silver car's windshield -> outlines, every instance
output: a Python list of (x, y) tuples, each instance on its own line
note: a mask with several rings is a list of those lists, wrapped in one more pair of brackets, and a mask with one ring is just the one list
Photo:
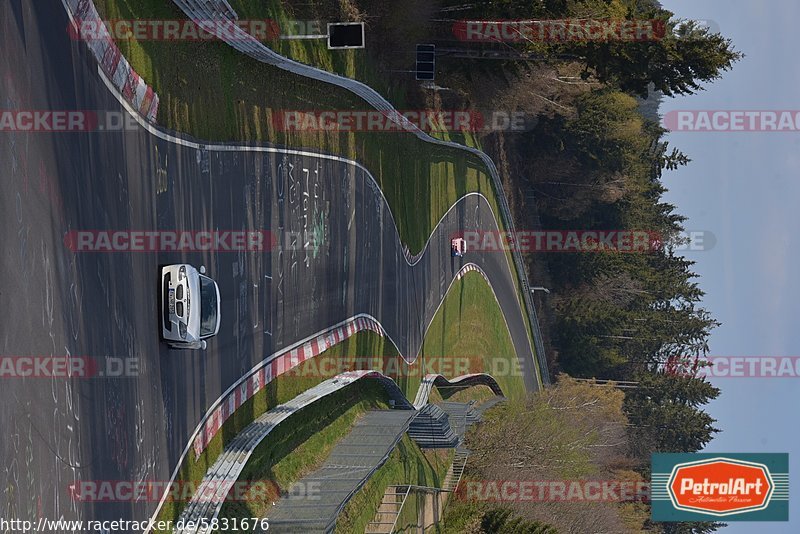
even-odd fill
[(215, 333), (217, 321), (217, 312), (218, 306), (217, 299), (217, 295), (214, 282), (210, 279), (201, 275), (200, 278), (200, 285), (201, 303), (200, 310), (201, 314), (200, 321), (200, 337), (207, 336)]

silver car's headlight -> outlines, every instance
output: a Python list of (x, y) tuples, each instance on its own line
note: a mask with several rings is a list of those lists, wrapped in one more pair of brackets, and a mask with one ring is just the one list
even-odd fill
[(186, 271), (185, 266), (181, 266), (179, 270), (179, 275), (178, 277), (180, 281), (186, 277)]
[(179, 328), (180, 338), (185, 339), (187, 335), (187, 329), (185, 323), (181, 322), (179, 322)]

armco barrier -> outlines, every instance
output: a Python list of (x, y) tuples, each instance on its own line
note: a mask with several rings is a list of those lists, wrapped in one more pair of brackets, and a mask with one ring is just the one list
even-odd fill
[[(217, 32), (215, 26), (203, 21), (216, 20), (236, 20), (236, 15), (225, 0), (172, 0), (176, 5), (190, 18), (235, 49), (257, 60), (293, 73), (340, 87), (346, 89), (360, 97), (377, 110), (385, 111), (390, 119), (426, 142), (449, 147), (468, 152), (478, 157), (486, 166), (493, 181), (503, 221), (508, 231), (514, 233), (514, 223), (505, 195), (503, 184), (498, 171), (492, 159), (482, 151), (453, 142), (436, 139), (420, 129), (395, 109), (391, 104), (372, 88), (358, 81), (291, 60), (275, 52), (236, 25), (229, 26), (227, 31), (221, 34)], [(520, 253), (515, 247), (512, 254), (533, 334), (534, 348), (539, 365), (542, 382), (549, 385), (550, 381), (541, 333), (535, 308), (531, 296), (525, 267)]]
[[(132, 68), (109, 34), (102, 38), (90, 38), (85, 41), (101, 68), (124, 97), (136, 110), (150, 122), (154, 122), (158, 111), (159, 99), (157, 95)], [(92, 21), (96, 24), (103, 24), (92, 0), (62, 0), (69, 13), (74, 24), (80, 25), (85, 21)], [(80, 31), (75, 33), (80, 36)]]
[(427, 374), (421, 382), (416, 396), (414, 402), (415, 409), (419, 410), (428, 403), (429, 396), (433, 387), (469, 387), (479, 385), (483, 385), (489, 387), (496, 396), (501, 397), (505, 396), (496, 380), (492, 375), (484, 373), (473, 373), (449, 379), (440, 374)]
[(377, 371), (369, 370), (344, 372), (307, 390), (290, 401), (280, 405), (259, 416), (256, 420), (245, 428), (228, 444), (209, 469), (180, 516), (182, 525), (201, 525), (176, 530), (176, 534), (205, 534), (211, 531), (211, 522), (217, 517), (233, 483), (237, 481), (255, 449), (271, 432), (295, 413), (362, 379), (376, 379), (385, 389), (391, 398), (403, 400), (397, 404), (398, 408), (411, 411), (413, 407), (393, 380)]

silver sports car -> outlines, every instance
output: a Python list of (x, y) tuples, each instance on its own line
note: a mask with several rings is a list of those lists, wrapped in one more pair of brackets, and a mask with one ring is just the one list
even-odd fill
[(182, 349), (205, 349), (207, 345), (206, 340), (218, 333), (220, 325), (220, 295), (217, 283), (205, 275), (205, 267), (201, 266), (199, 271), (189, 264), (176, 264), (163, 267), (161, 271), (162, 337), (170, 347)]

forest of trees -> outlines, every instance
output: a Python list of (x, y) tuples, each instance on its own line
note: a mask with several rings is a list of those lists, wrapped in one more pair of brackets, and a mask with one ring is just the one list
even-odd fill
[[(458, 14), (460, 18), (478, 20), (596, 18), (662, 20), (667, 30), (661, 39), (642, 42), (481, 43), (474, 46), (516, 49), (521, 54), (534, 54), (542, 61), (521, 65), (512, 59), (475, 67), (512, 91), (553, 104), (548, 111), (540, 114), (533, 129), (505, 142), (506, 151), (515, 151), (526, 172), (517, 172), (517, 186), (533, 190), (538, 219), (545, 230), (647, 230), (664, 237), (664, 247), (645, 253), (578, 253), (540, 254), (531, 261), (545, 262), (552, 279), (549, 303), (555, 315), (548, 330), (557, 371), (576, 377), (634, 381), (639, 386), (625, 391), (624, 410), (628, 418), (629, 454), (638, 460), (638, 472), (648, 476), (650, 452), (693, 452), (701, 450), (719, 430), (703, 407), (721, 392), (696, 373), (709, 349), (707, 340), (718, 323), (702, 305), (703, 294), (693, 271), (693, 263), (677, 251), (685, 220), (672, 205), (663, 201), (662, 173), (690, 163), (690, 157), (664, 141), (665, 130), (647, 113), (642, 113), (641, 100), (697, 93), (720, 76), (742, 57), (728, 40), (689, 21), (680, 20), (653, 0), (495, 0), (473, 4)], [(720, 525), (701, 523), (662, 526), (664, 532), (713, 532)], [(551, 80), (552, 92), (537, 79)], [(458, 67), (465, 73), (476, 65), (463, 64)], [(464, 3), (444, 2), (450, 8)], [(560, 73), (570, 73), (569, 82)], [(558, 89), (569, 84), (571, 91)]]
[[(471, 451), (466, 479), (489, 480), (645, 480), (631, 469), (639, 463), (625, 447), (627, 418), (623, 410), (625, 396), (621, 390), (610, 387), (599, 387), (562, 375), (555, 384), (539, 394), (523, 399), (508, 400), (489, 413), (481, 425), (471, 428), (467, 436), (466, 445)], [(542, 500), (533, 501), (470, 503), (467, 495), (467, 503), (480, 511), (483, 531), (492, 532), (486, 525), (497, 527), (498, 523), (516, 521), (521, 530), (506, 530), (514, 532), (620, 532), (620, 525), (627, 525), (631, 531), (641, 531), (649, 520), (647, 505), (641, 502), (593, 502)], [(536, 526), (527, 522), (539, 522)]]

